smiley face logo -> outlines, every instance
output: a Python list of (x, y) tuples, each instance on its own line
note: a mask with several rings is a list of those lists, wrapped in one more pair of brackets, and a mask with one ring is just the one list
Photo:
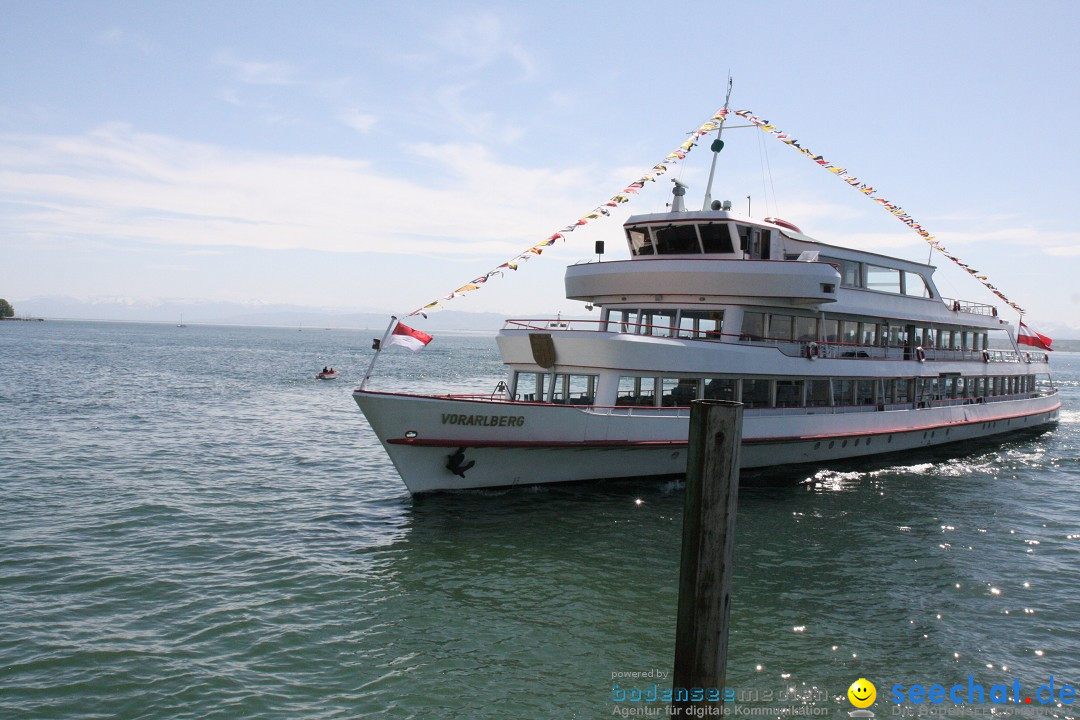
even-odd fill
[(864, 678), (860, 678), (851, 685), (848, 690), (848, 698), (852, 705), (858, 708), (867, 708), (875, 702), (876, 698), (876, 689), (874, 685)]

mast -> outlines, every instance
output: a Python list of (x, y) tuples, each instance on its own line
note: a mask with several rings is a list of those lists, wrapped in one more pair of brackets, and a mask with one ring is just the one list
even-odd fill
[[(713, 183), (717, 158), (724, 145), (721, 139), (723, 128), (723, 123), (721, 123), (718, 129), (717, 137), (712, 143), (711, 148), (713, 155), (709, 176), (704, 198), (703, 210), (710, 210), (712, 201), (711, 194)], [(729, 104), (732, 87), (732, 79), (729, 73), (724, 109), (726, 118), (726, 112), (729, 108)]]

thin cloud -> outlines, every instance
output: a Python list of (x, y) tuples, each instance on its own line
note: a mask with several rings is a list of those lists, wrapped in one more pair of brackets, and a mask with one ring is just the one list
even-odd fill
[(342, 123), (362, 134), (366, 134), (370, 131), (377, 121), (377, 117), (373, 115), (354, 109), (347, 109), (339, 116)]
[(298, 71), (293, 65), (280, 61), (266, 61), (242, 60), (238, 58), (229, 50), (221, 50), (214, 57), (215, 64), (225, 67), (232, 71), (234, 80), (247, 84), (284, 86), (297, 84)]
[(417, 181), (396, 177), (365, 162), (329, 156), (290, 155), (244, 152), (133, 131), (129, 126), (115, 124), (78, 136), (0, 135), (0, 154), (7, 159), (0, 175), (0, 197), (4, 199), (3, 221), (10, 241), (29, 238), (83, 238), (87, 240), (130, 240), (190, 247), (238, 246), (275, 249), (303, 248), (342, 252), (461, 255), (515, 254), (587, 211), (579, 198), (604, 196), (590, 190), (582, 172), (522, 168), (503, 164), (481, 145), (419, 145), (411, 150), (431, 160), (433, 180)]

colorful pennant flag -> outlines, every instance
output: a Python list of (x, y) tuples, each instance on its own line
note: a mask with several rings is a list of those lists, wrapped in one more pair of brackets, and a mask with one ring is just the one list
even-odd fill
[[(816, 155), (770, 123), (753, 114), (751, 110), (740, 110), (733, 113), (744, 119), (788, 145), (839, 177), (845, 182), (867, 196), (873, 196), (877, 193), (873, 187), (861, 182), (856, 178), (848, 174), (847, 169), (829, 163), (823, 156)], [(872, 199), (911, 228), (935, 249), (977, 278), (1000, 299), (1023, 316), (1024, 310), (1018, 305), (999, 292), (987, 281), (986, 277), (971, 269), (954, 256), (945, 252), (938, 241), (920, 224), (898, 205), (878, 196)]]
[(636, 194), (648, 182), (655, 182), (656, 178), (666, 173), (671, 165), (685, 159), (687, 153), (697, 145), (701, 137), (718, 129), (730, 111), (721, 108), (695, 130), (689, 133), (690, 137), (678, 145), (677, 149), (665, 156), (664, 160), (654, 165), (644, 174), (615, 195), (581, 217), (574, 223), (565, 227), (534, 246), (529, 248), (485, 275), (483, 280), (477, 279), (441, 299), (411, 312), (408, 316), (420, 314), (429, 309), (442, 308), (442, 301), (449, 300), (462, 293), (478, 289), (479, 284), (490, 278), (499, 269), (506, 268), (517, 270), (520, 262), (527, 261), (541, 254), (543, 249), (554, 244), (556, 240), (566, 240), (565, 235), (590, 222), (611, 216), (608, 209), (630, 201), (629, 195)]

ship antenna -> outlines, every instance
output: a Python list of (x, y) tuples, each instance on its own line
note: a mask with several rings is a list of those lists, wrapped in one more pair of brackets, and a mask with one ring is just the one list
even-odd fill
[[(711, 146), (713, 153), (709, 177), (705, 193), (704, 200), (703, 210), (710, 210), (712, 202), (711, 193), (715, 172), (717, 158), (724, 145), (721, 138), (724, 125), (721, 123), (717, 132), (717, 137), (713, 142)], [(725, 114), (729, 108), (729, 104), (732, 87), (732, 79), (729, 72), (724, 108)]]

